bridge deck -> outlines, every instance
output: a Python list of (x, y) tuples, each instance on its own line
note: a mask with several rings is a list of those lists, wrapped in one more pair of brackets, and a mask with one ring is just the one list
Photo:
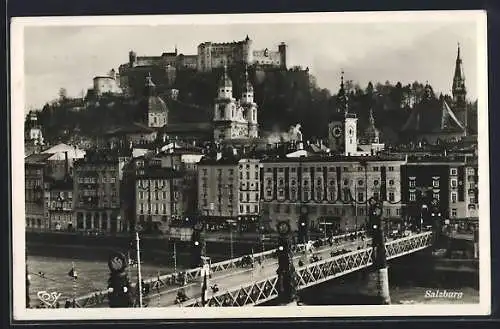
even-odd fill
[[(199, 267), (185, 271), (188, 284), (182, 287), (172, 283), (169, 279), (177, 273), (169, 274), (154, 278), (150, 278), (144, 281), (150, 284), (152, 293), (144, 300), (150, 304), (161, 305), (173, 303), (178, 290), (184, 289), (188, 296), (194, 296), (196, 291), (199, 294), (202, 271), (203, 268)], [(248, 278), (248, 274), (259, 276), (258, 270), (244, 269), (236, 264), (242, 259), (239, 257), (235, 258), (212, 264), (210, 270), (212, 274), (211, 282), (216, 282), (221, 286), (227, 287), (227, 282), (234, 282), (230, 278), (235, 275), (242, 275)], [(107, 299), (107, 290), (87, 294), (76, 299), (76, 303), (77, 307), (106, 307)], [(260, 261), (264, 268), (277, 263), (274, 257), (275, 249), (263, 252), (252, 254), (255, 263)], [(338, 244), (349, 241), (352, 235), (364, 234), (363, 230), (340, 235), (332, 237)], [(304, 244), (294, 246), (295, 253), (303, 253), (307, 247)], [(323, 247), (322, 250), (331, 250), (331, 248)], [(326, 243), (325, 238), (321, 242)], [(276, 266), (270, 266), (275, 270)]]
[[(342, 255), (337, 256), (296, 268), (297, 277), (299, 281), (298, 286), (299, 290), (333, 279), (372, 265), (372, 255), (373, 249), (369, 247), (351, 251)], [(248, 306), (257, 305), (276, 298), (278, 294), (277, 287), (278, 276), (271, 273), (277, 268), (276, 267), (265, 271), (263, 275), (270, 274), (267, 278), (260, 279), (261, 277), (249, 282), (241, 281), (231, 288), (217, 293), (208, 295), (208, 301), (206, 306)], [(388, 260), (410, 254), (429, 247), (432, 243), (432, 232), (426, 232), (387, 242), (385, 246)], [(194, 298), (182, 304), (185, 307), (202, 307), (200, 298)], [(233, 281), (227, 281), (228, 285), (233, 283)]]

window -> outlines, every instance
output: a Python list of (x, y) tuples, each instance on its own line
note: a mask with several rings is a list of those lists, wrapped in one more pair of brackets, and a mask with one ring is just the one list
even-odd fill
[(244, 206), (242, 205), (240, 205), (240, 213), (244, 213)]
[(395, 193), (393, 192), (389, 192), (389, 200), (390, 202), (394, 202), (395, 200)]
[(246, 213), (250, 213), (251, 212), (250, 207), (250, 205), (246, 205)]
[(433, 187), (435, 188), (439, 188), (440, 184), (439, 180), (438, 179), (434, 179), (433, 182)]
[(450, 168), (450, 175), (455, 176), (457, 175), (457, 168)]
[(389, 166), (388, 169), (388, 171), (394, 171), (394, 167), (393, 166)]
[(309, 200), (309, 193), (306, 191), (305, 190), (303, 194), (304, 196), (304, 200), (307, 200), (305, 201)]
[(373, 196), (374, 198), (374, 199), (378, 200), (379, 198), (379, 193), (378, 192), (374, 192)]
[(433, 198), (437, 200), (440, 200), (440, 196), (439, 193), (433, 193)]
[(363, 171), (363, 167), (358, 166), (357, 169), (358, 173), (359, 172)]
[(246, 179), (249, 180), (250, 178), (250, 172), (247, 171), (246, 174)]
[(456, 203), (457, 201), (457, 194), (456, 192), (452, 192), (451, 195), (451, 201), (452, 203)]
[(358, 180), (357, 184), (358, 182), (358, 186), (363, 186), (363, 182), (364, 184), (363, 180)]
[(346, 172), (348, 172), (348, 167), (343, 167), (343, 171)]
[(330, 172), (335, 172), (335, 167), (329, 167), (328, 170)]
[(410, 180), (409, 182), (409, 186), (413, 188), (417, 185), (416, 184), (415, 180)]
[(457, 186), (457, 179), (451, 179), (451, 186), (452, 188), (456, 188)]
[(233, 175), (234, 173), (234, 169), (229, 169), (229, 175)]
[(475, 174), (475, 170), (472, 168), (468, 168), (467, 170), (467, 174), (470, 175), (474, 175)]
[(357, 201), (360, 202), (364, 202), (364, 193), (360, 192), (359, 191)]
[(389, 217), (391, 216), (391, 209), (390, 208), (386, 208), (386, 216)]
[(416, 196), (414, 192), (410, 192), (409, 197), (409, 201), (416, 201)]
[(400, 208), (396, 208), (396, 215), (399, 216), (400, 214)]
[(378, 186), (379, 182), (378, 180), (374, 180), (374, 186)]
[(271, 197), (272, 195), (272, 194), (271, 190), (267, 190), (266, 195), (267, 197)]
[(474, 204), (475, 202), (476, 204), (476, 198), (475, 197), (471, 197), (469, 200), (469, 202)]
[(348, 179), (344, 179), (344, 185), (348, 185), (349, 183)]
[(374, 166), (373, 169), (373, 171), (379, 171), (379, 167), (378, 166)]
[(389, 180), (389, 185), (392, 186), (394, 185), (394, 180), (392, 179)]
[(458, 216), (457, 215), (457, 209), (453, 208), (451, 212), (451, 216), (454, 217)]

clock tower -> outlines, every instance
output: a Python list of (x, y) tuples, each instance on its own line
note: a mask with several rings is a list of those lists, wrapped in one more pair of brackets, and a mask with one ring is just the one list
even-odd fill
[(347, 93), (344, 87), (344, 72), (342, 71), (340, 88), (337, 97), (337, 107), (335, 113), (331, 116), (328, 126), (328, 137), (329, 147), (332, 153), (343, 154), (347, 156), (352, 156), (357, 155), (358, 151), (357, 134), (357, 116), (353, 113), (349, 113), (348, 108), (348, 102)]

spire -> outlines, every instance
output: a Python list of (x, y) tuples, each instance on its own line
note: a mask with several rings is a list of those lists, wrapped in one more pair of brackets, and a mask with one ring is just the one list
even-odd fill
[(227, 73), (227, 66), (225, 62), (224, 62), (222, 79), (221, 80), (220, 85), (221, 89), (223, 86), (224, 88), (229, 87), (227, 88), (232, 88), (232, 82)]
[(338, 112), (343, 112), (346, 114), (348, 111), (348, 104), (347, 95), (344, 86), (344, 72), (342, 69), (341, 74), (341, 82), (339, 91), (337, 96), (338, 106)]
[(178, 49), (176, 44), (175, 46), (175, 53), (176, 57), (178, 53)]
[(370, 125), (375, 126), (375, 120), (373, 114), (373, 109), (371, 108), (370, 107), (369, 118)]
[(149, 71), (148, 74), (145, 79), (145, 87), (146, 93), (148, 96), (152, 95), (155, 89), (155, 85), (152, 80), (151, 74)]
[(245, 41), (249, 41), (250, 39), (247, 33), (245, 40)]
[(455, 69), (454, 76), (453, 80), (452, 93), (454, 97), (461, 94), (465, 95), (466, 91), (465, 86), (465, 77), (463, 72), (462, 57), (461, 59), (460, 48), (460, 43), (458, 43), (457, 46), (457, 55)]
[(249, 66), (245, 65), (245, 79), (243, 88), (243, 92), (251, 92), (253, 91), (253, 87), (250, 81), (248, 73), (248, 67)]

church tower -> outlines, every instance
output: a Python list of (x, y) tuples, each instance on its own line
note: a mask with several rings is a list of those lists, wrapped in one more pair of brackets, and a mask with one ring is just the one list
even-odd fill
[(234, 134), (232, 130), (232, 121), (237, 117), (235, 100), (232, 95), (233, 93), (232, 82), (227, 73), (227, 68), (224, 64), (223, 72), (218, 89), (218, 95), (215, 100), (213, 121), (214, 125), (214, 140), (219, 141), (231, 138)]
[(246, 67), (245, 72), (245, 80), (243, 85), (241, 98), (240, 103), (243, 108), (244, 118), (248, 123), (248, 138), (258, 138), (258, 130), (257, 109), (257, 105), (254, 101), (254, 91), (253, 86), (250, 81), (248, 73), (248, 69)]
[(149, 72), (145, 79), (145, 93), (144, 98), (139, 105), (141, 113), (141, 116), (146, 116), (146, 120), (148, 127), (153, 128), (160, 128), (166, 125), (168, 120), (168, 109), (164, 101), (157, 95), (156, 90), (156, 86), (153, 81), (150, 73)]
[(328, 142), (330, 151), (334, 153), (340, 153), (344, 152), (345, 148), (345, 120), (348, 109), (347, 97), (346, 92), (344, 86), (344, 73), (342, 70), (341, 75), (341, 79), (340, 88), (337, 94), (337, 105), (335, 110), (332, 114), (329, 121), (328, 128)]
[(460, 44), (458, 44), (456, 61), (452, 87), (453, 103), (453, 109), (456, 114), (461, 122), (466, 122), (466, 95), (467, 93), (465, 85), (465, 78), (463, 70), (463, 65), (461, 56), (460, 51)]

